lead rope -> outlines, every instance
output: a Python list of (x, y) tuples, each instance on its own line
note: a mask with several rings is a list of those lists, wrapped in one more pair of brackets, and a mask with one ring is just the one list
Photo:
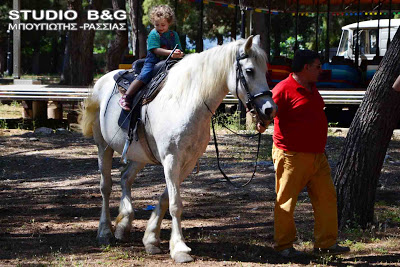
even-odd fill
[[(209, 111), (212, 115), (211, 121), (212, 125), (214, 143), (216, 151), (217, 161), (217, 165), (221, 173), (227, 182), (233, 186), (238, 189), (238, 188), (247, 186), (253, 179), (255, 175), (257, 168), (258, 159), (261, 140), (261, 133), (258, 133), (258, 143), (256, 157), (255, 165), (254, 170), (251, 177), (248, 181), (243, 184), (239, 184), (232, 182), (230, 178), (227, 176), (223, 170), (220, 165), (219, 152), (218, 146), (215, 129), (214, 123), (215, 117), (215, 115), (204, 101), (205, 105)], [(224, 182), (224, 180), (217, 180), (217, 181), (210, 183), (210, 185), (222, 182)], [(245, 136), (239, 135), (240, 136), (244, 137)]]

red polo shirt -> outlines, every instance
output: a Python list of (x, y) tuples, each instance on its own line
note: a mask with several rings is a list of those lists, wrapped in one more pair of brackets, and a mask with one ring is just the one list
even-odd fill
[(305, 88), (301, 85), (293, 78), (291, 73), (288, 78), (282, 81), (273, 88), (273, 99), (278, 106), (278, 110), (274, 122), (274, 129), (273, 140), (276, 147), (283, 150), (312, 153), (324, 153), (327, 139), (327, 120), (324, 111), (324, 102), (321, 96), (315, 86), (310, 90)]

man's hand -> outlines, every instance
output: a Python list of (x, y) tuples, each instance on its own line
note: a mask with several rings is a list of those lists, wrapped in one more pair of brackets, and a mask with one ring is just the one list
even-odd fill
[(259, 120), (256, 124), (256, 130), (260, 133), (261, 133), (265, 132), (266, 128)]

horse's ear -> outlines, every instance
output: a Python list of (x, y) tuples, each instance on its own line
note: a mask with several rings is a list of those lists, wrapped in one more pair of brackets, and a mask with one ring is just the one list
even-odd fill
[(259, 45), (259, 47), (261, 43), (260, 36), (261, 35), (256, 35), (255, 37), (254, 35), (253, 42), (253, 43)]
[(236, 41), (234, 37), (233, 39), (231, 36), (231, 42), (235, 42)]
[(253, 35), (251, 35), (246, 41), (244, 49), (244, 53), (247, 54), (248, 54), (249, 50), (250, 51), (253, 41)]

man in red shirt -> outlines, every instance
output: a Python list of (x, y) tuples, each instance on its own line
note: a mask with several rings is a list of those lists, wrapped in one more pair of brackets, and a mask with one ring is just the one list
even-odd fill
[(296, 236), (296, 229), (293, 215), (299, 193), (306, 187), (313, 207), (315, 220), (314, 233), (315, 240), (313, 252), (337, 254), (349, 251), (349, 247), (345, 247), (337, 245), (338, 228), (336, 191), (331, 176), (331, 170), (325, 154), (328, 124), (324, 111), (324, 102), (315, 85), (321, 70), (321, 63), (317, 53), (309, 50), (298, 50), (295, 55), (292, 68), (293, 72), (288, 77), (273, 88), (273, 99), (278, 107), (277, 115), (274, 120), (274, 127), (272, 157), (276, 173), (276, 199), (274, 215), (274, 231), (275, 249), (284, 257), (294, 257), (302, 255), (302, 252), (296, 250), (293, 246)]

